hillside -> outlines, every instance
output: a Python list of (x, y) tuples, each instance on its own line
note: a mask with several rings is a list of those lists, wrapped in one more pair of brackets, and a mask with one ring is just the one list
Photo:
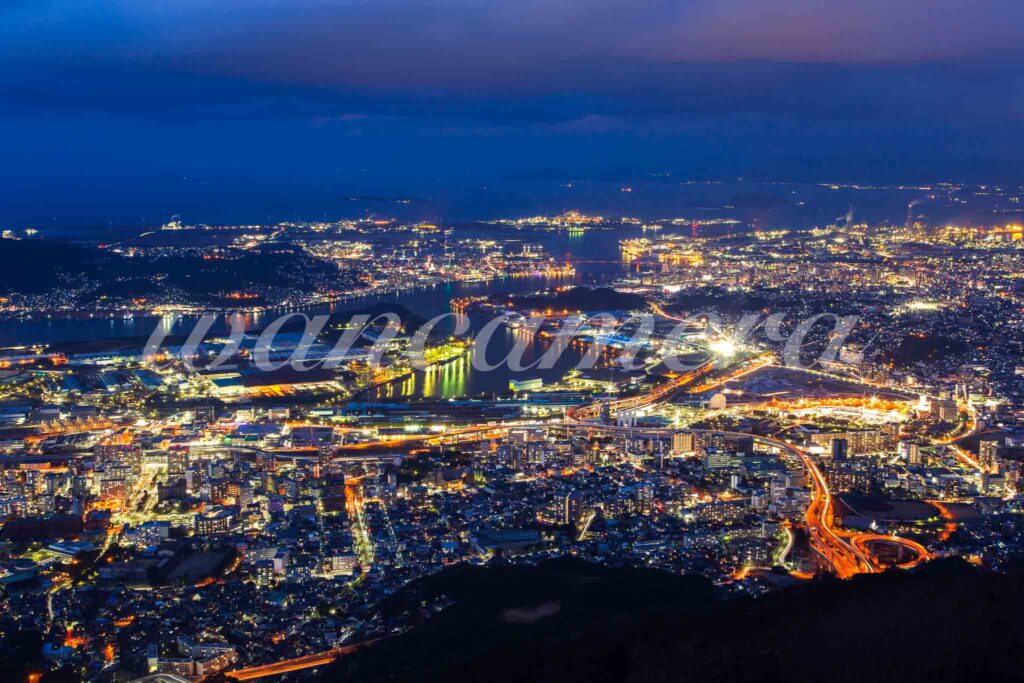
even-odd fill
[(537, 309), (542, 310), (546, 309), (595, 312), (593, 311), (605, 311), (646, 309), (647, 303), (643, 296), (626, 292), (622, 292), (609, 288), (574, 287), (567, 290), (550, 293), (522, 295), (508, 297), (509, 301), (519, 310)]
[(249, 250), (226, 249), (214, 260), (195, 253), (183, 252), (170, 256), (141, 256), (129, 257), (107, 249), (42, 240), (1, 240), (0, 248), (6, 267), (0, 271), (0, 293), (8, 295), (35, 295), (72, 292), (82, 304), (141, 297), (148, 298), (172, 295), (177, 299), (203, 304), (218, 303), (224, 296), (237, 292), (250, 292), (256, 295), (254, 301), (268, 300), (273, 302), (274, 294), (286, 291), (313, 292), (329, 288), (343, 290), (355, 283), (355, 274), (339, 270), (333, 265), (313, 257), (293, 245), (271, 245)]
[(848, 682), (1003, 680), (1023, 680), (1019, 647), (1024, 631), (1018, 617), (1024, 605), (1024, 582), (1020, 577), (982, 573), (958, 561), (937, 561), (917, 572), (869, 576), (846, 582), (815, 582), (760, 598), (715, 602), (703, 580), (642, 570), (612, 570), (572, 560), (558, 560), (533, 568), (456, 568), (408, 588), (387, 603), (390, 610), (445, 596), (454, 604), (412, 631), (342, 659), (321, 674), (320, 680), (447, 681), (669, 682), (684, 679), (726, 681), (813, 681)]

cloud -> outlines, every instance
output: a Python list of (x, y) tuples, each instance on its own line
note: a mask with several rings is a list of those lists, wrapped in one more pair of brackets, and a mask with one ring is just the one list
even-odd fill
[[(60, 144), (80, 144), (70, 165), (130, 146), (110, 168), (143, 166), (142, 148), (152, 136), (170, 140), (161, 151), (184, 169), (215, 142), (231, 141), (223, 160), (246, 155), (251, 138), (273, 139), (280, 159), (301, 139), (310, 151), (335, 137), (344, 151), (359, 137), (364, 165), (401, 140), (408, 165), (447, 154), (449, 148), (431, 138), (487, 136), (494, 149), (487, 164), (516, 156), (519, 166), (590, 155), (584, 162), (621, 163), (645, 144), (648, 160), (681, 153), (766, 155), (850, 153), (876, 144), (881, 155), (962, 156), (970, 152), (1007, 159), (1019, 152), (1024, 108), (1024, 44), (1017, 39), (1024, 3), (1007, 0), (864, 0), (854, 3), (831, 0), (402, 0), (90, 0), (8, 0), (0, 6), (0, 124), (23, 138), (7, 145), (24, 156), (48, 149), (32, 162), (45, 169), (61, 160)], [(478, 145), (465, 144), (464, 156), (476, 154)], [(304, 169), (314, 152), (294, 166)]]
[(57, 67), (25, 62), (0, 71), (0, 116), (101, 114), (169, 121), (307, 119), (321, 121), (359, 122), (378, 117), (418, 119), (425, 125), (558, 126), (565, 132), (595, 131), (648, 121), (670, 126), (673, 120), (686, 117), (758, 114), (808, 120), (977, 121), (1016, 121), (1024, 117), (1024, 71), (1011, 66), (935, 64), (861, 65), (752, 62), (705, 64), (671, 63), (649, 65), (605, 62), (573, 62), (536, 87), (511, 90), (496, 86), (467, 90), (456, 87), (401, 87), (379, 88), (301, 83), (201, 72), (165, 65), (129, 63), (109, 59), (83, 63), (63, 62)]
[(856, 3), (834, 0), (522, 0), (243, 0), (151, 2), (132, 0), (41, 0), (19, 1), (0, 7), (0, 59), (87, 62), (107, 58), (253, 80), (339, 87), (473, 89), (481, 86), (533, 90), (564, 86), (557, 71), (572, 64), (652, 64), (759, 60), (801, 62), (860, 63), (1019, 59), (1024, 53), (1018, 33), (1024, 6), (1015, 0), (862, 0)]
[[(1018, 63), (1024, 58), (1024, 45), (1017, 39), (1024, 3), (1007, 0), (863, 0), (853, 3), (830, 0), (524, 0), (244, 0), (148, 2), (133, 0), (10, 0), (0, 8), (0, 106), (6, 112), (99, 111), (156, 117), (333, 117), (359, 115), (470, 117), (488, 122), (569, 122), (588, 116), (662, 117), (688, 113), (777, 112), (819, 117), (930, 116), (1020, 116)], [(1003, 89), (999, 107), (992, 94)]]

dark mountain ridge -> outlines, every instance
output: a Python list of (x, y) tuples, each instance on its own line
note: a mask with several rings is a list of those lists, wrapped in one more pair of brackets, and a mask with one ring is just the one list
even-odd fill
[(409, 632), (341, 659), (320, 674), (320, 680), (447, 681), (669, 682), (678, 680), (879, 682), (991, 680), (1024, 680), (1020, 647), (1024, 631), (1019, 619), (1024, 603), (1024, 582), (1019, 576), (988, 574), (957, 560), (936, 561), (914, 572), (894, 572), (846, 581), (819, 580), (757, 599), (715, 600), (706, 580), (641, 569), (611, 569), (563, 558), (531, 567), (456, 567), (414, 583), (382, 604), (383, 613), (391, 616), (443, 599), (451, 605)]

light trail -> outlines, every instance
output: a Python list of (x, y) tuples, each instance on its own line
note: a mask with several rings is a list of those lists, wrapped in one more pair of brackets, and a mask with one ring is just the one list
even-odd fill
[(789, 555), (792, 551), (795, 544), (795, 535), (787, 522), (783, 526), (783, 530), (787, 538), (786, 544), (779, 554), (776, 563), (780, 565), (785, 565)]
[(329, 664), (341, 657), (350, 654), (371, 644), (380, 639), (372, 639), (364, 642), (273, 663), (225, 672), (227, 677), (240, 681), (247, 681), (299, 671)]
[(591, 511), (588, 515), (582, 528), (578, 536), (578, 541), (582, 542), (589, 531), (590, 527), (592, 523), (596, 517), (596, 511)]
[(566, 422), (574, 422), (598, 418), (606, 407), (611, 412), (649, 407), (668, 401), (676, 391), (711, 371), (714, 366), (713, 360), (708, 360), (699, 366), (682, 374), (668, 382), (644, 394), (604, 402), (600, 401), (571, 408), (566, 411)]
[(365, 568), (369, 568), (374, 563), (374, 545), (365, 518), (362, 494), (358, 486), (352, 486), (346, 485), (345, 489), (348, 512), (354, 523), (355, 532), (354, 536), (356, 548), (360, 561)]
[(944, 525), (942, 533), (938, 537), (938, 541), (947, 541), (958, 528), (955, 518), (948, 506), (942, 501), (927, 501), (939, 511), (940, 515), (944, 521)]
[(901, 568), (910, 568), (930, 558), (930, 553), (920, 544), (909, 539), (879, 534), (858, 534), (850, 537), (850, 545), (864, 555), (871, 557), (872, 564), (877, 568), (881, 568), (881, 564), (877, 558), (877, 553), (871, 548), (871, 544), (878, 543), (896, 545), (913, 553), (912, 559), (896, 562), (894, 566)]
[(811, 477), (812, 487), (812, 499), (805, 516), (812, 547), (825, 559), (839, 578), (848, 578), (864, 570), (873, 571), (871, 563), (858, 556), (833, 529), (832, 497), (826, 482), (819, 469), (807, 453), (787, 442), (768, 437), (759, 437), (764, 441), (795, 454), (800, 458)]
[(774, 365), (774, 359), (769, 356), (759, 358), (753, 365), (738, 369), (735, 371), (717, 379), (713, 379), (689, 389), (689, 393), (693, 394), (705, 392), (724, 385), (734, 380), (754, 373), (760, 370)]
[(955, 442), (973, 435), (983, 428), (982, 423), (978, 420), (977, 411), (968, 401), (965, 405), (965, 410), (968, 416), (968, 422), (965, 433), (952, 435), (934, 441), (935, 445), (948, 446), (959, 459), (969, 466), (980, 471), (984, 471), (983, 465), (967, 451)]

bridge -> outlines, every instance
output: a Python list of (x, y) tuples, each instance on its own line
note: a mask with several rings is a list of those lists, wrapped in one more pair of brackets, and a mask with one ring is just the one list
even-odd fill
[[(190, 445), (190, 451), (223, 451), (247, 453), (257, 455), (272, 456), (277, 460), (289, 460), (296, 461), (317, 459), (318, 454), (305, 449), (301, 450), (291, 450), (263, 449), (253, 446), (202, 444)], [(390, 454), (370, 453), (356, 453), (333, 457), (334, 462), (367, 463), (381, 463), (390, 462), (394, 456)]]
[(321, 652), (268, 664), (229, 671), (225, 673), (226, 677), (239, 681), (247, 681), (299, 671), (329, 664), (341, 657), (350, 654), (371, 644), (380, 639), (373, 639), (364, 642), (332, 649)]
[(659, 405), (668, 401), (674, 397), (675, 393), (698, 378), (710, 372), (714, 367), (714, 361), (709, 359), (697, 367), (685, 372), (647, 393), (635, 396), (597, 402), (571, 408), (566, 413), (566, 421), (579, 421), (598, 418), (605, 409), (613, 415), (622, 410), (631, 410)]

